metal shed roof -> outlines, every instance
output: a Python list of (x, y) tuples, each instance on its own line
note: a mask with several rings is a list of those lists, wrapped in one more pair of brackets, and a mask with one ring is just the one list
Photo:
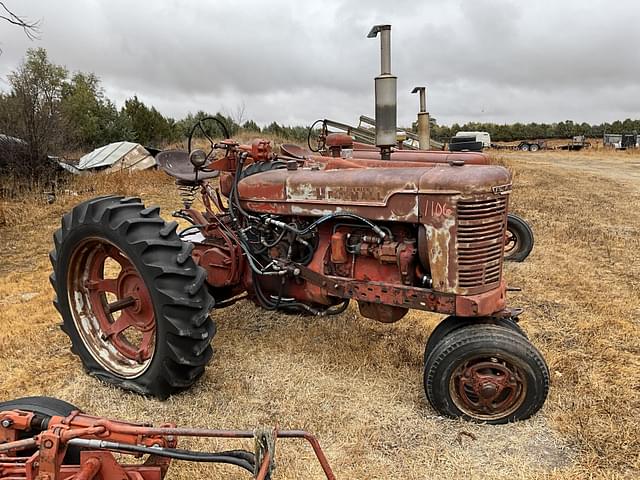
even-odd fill
[(83, 156), (76, 167), (81, 170), (91, 169), (111, 166), (132, 150), (136, 148), (140, 144), (123, 141), (109, 144), (99, 148)]

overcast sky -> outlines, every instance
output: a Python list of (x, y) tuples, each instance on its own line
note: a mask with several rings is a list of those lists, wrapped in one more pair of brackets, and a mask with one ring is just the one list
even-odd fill
[(399, 124), (408, 125), (415, 117), (419, 100), (409, 92), (416, 85), (428, 86), (428, 109), (441, 125), (471, 121), (512, 122), (551, 122), (569, 119), (593, 123), (640, 117), (640, 1), (556, 0), (349, 1), (329, 0), (318, 1), (290, 0), (261, 1), (185, 0), (3, 0), (16, 13), (42, 21), (40, 40), (29, 41), (20, 29), (0, 21), (0, 89), (7, 89), (6, 74), (16, 68), (28, 47), (46, 47), (53, 62), (64, 65), (71, 71), (89, 71), (99, 75), (108, 96), (119, 106), (134, 94), (166, 115), (178, 118), (196, 110), (234, 112), (244, 104), (244, 118), (264, 123), (305, 124), (324, 117), (355, 124), (360, 114), (374, 115), (373, 79), (379, 72), (379, 40), (365, 38), (372, 24), (392, 23), (392, 71), (398, 78)]

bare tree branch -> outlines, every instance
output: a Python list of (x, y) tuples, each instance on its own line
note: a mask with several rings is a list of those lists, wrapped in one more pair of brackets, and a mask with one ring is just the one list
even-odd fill
[(21, 27), (26, 35), (30, 40), (39, 39), (40, 31), (40, 20), (34, 21), (29, 20), (12, 12), (1, 0), (0, 3), (0, 18), (14, 25)]

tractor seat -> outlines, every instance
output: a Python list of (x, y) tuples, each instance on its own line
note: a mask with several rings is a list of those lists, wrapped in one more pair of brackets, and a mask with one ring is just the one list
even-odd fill
[(217, 177), (220, 172), (216, 170), (212, 171), (198, 171), (197, 176), (193, 166), (190, 161), (188, 152), (180, 150), (165, 150), (156, 155), (156, 160), (160, 168), (169, 175), (175, 178), (184, 184), (191, 184), (195, 185), (197, 181), (209, 179)]
[(282, 144), (280, 147), (281, 153), (283, 156), (290, 157), (297, 159), (305, 159), (312, 155), (312, 152), (297, 145), (293, 144)]

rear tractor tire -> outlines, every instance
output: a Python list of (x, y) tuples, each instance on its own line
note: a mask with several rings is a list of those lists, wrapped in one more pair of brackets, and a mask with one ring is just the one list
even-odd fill
[(53, 272), (50, 278), (56, 294), (54, 302), (63, 319), (62, 329), (70, 338), (72, 351), (79, 356), (88, 373), (106, 382), (143, 394), (165, 399), (171, 394), (189, 387), (201, 376), (213, 353), (210, 343), (215, 333), (215, 325), (209, 316), (213, 301), (205, 285), (206, 271), (195, 264), (191, 256), (192, 244), (182, 241), (177, 234), (175, 222), (167, 223), (160, 217), (158, 207), (145, 208), (140, 199), (106, 196), (82, 202), (62, 218), (62, 227), (54, 233), (54, 248), (50, 254)]
[(507, 229), (505, 238), (504, 257), (506, 261), (522, 262), (528, 257), (532, 250), (534, 245), (534, 235), (532, 230), (528, 223), (521, 217), (509, 212), (507, 220)]
[(424, 373), (424, 385), (427, 398), (435, 410), (442, 415), (454, 418), (461, 417), (467, 420), (492, 424), (498, 424), (527, 419), (541, 408), (547, 396), (549, 387), (549, 370), (541, 354), (521, 332), (507, 326), (484, 324), (473, 324), (454, 330), (439, 340), (427, 356)]

